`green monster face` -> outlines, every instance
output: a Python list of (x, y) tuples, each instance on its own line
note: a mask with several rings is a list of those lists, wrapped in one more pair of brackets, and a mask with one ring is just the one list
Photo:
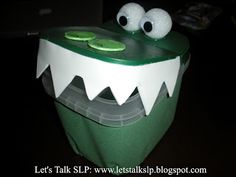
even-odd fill
[(188, 57), (188, 40), (183, 36), (178, 33), (171, 31), (171, 19), (167, 12), (161, 9), (153, 9), (145, 13), (142, 7), (134, 3), (129, 3), (122, 7), (117, 15), (117, 23), (111, 22), (105, 24), (99, 27), (71, 27), (52, 29), (42, 34), (38, 55), (37, 72), (37, 78), (50, 66), (52, 77), (54, 90), (56, 98), (60, 96), (65, 89), (71, 82), (75, 76), (80, 76), (83, 80), (87, 97), (92, 101), (105, 89), (109, 87), (118, 105), (123, 105), (134, 91), (137, 88), (139, 94), (145, 111), (145, 115), (149, 115), (158, 96), (162, 86), (164, 84), (168, 92), (170, 98), (174, 91), (177, 79), (181, 66), (186, 64)]

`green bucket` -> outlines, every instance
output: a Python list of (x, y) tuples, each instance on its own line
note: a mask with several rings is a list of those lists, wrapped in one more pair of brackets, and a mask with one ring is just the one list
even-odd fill
[[(161, 139), (172, 123), (174, 118), (183, 74), (187, 67), (189, 62), (188, 40), (182, 35), (176, 32), (172, 31), (163, 39), (156, 41), (144, 36), (141, 32), (131, 33), (125, 32), (111, 21), (100, 27), (73, 27), (53, 29), (43, 33), (41, 38), (62, 47), (79, 54), (105, 62), (131, 66), (144, 65), (157, 62), (165, 61), (178, 56), (180, 57), (180, 67), (172, 96), (169, 96), (165, 84), (162, 85), (158, 96), (150, 113), (146, 116), (139, 93), (136, 89), (125, 104), (121, 106), (117, 104), (109, 89), (105, 91), (92, 101), (88, 99), (83, 83), (83, 79), (76, 77), (73, 80), (57, 99), (55, 97), (53, 87), (53, 83), (49, 69), (47, 69), (42, 78), (46, 92), (54, 98), (57, 111), (69, 141), (74, 151), (78, 154), (83, 156), (100, 167), (113, 167), (117, 168), (130, 167), (134, 167), (140, 164), (148, 155)], [(97, 38), (110, 38), (125, 44), (126, 48), (121, 51), (109, 52), (92, 48), (88, 46), (87, 42), (76, 41), (64, 38), (64, 34), (69, 31), (85, 31), (89, 31), (96, 35)], [(148, 52), (141, 51), (140, 49), (148, 50)], [(153, 56), (146, 60), (148, 55)]]
[(74, 151), (78, 154), (83, 156), (97, 165), (101, 167), (120, 167), (118, 168), (127, 167), (134, 167), (142, 163), (145, 158), (152, 150), (160, 140), (171, 124), (174, 118), (181, 82), (181, 76), (179, 76), (177, 84), (173, 96), (169, 99), (166, 94), (162, 99), (160, 103), (155, 104), (152, 112), (148, 116), (133, 123), (133, 124), (121, 127), (111, 127), (103, 125), (89, 119), (65, 106), (56, 100), (55, 104), (60, 118), (65, 130), (65, 132)]

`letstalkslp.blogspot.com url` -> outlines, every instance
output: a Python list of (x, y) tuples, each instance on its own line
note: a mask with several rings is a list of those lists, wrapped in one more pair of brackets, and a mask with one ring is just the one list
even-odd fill
[(81, 174), (98, 173), (102, 173), (123, 174), (129, 173), (140, 174), (150, 174), (148, 175), (157, 174), (166, 174), (172, 176), (170, 175), (190, 174), (206, 174), (208, 169), (204, 168), (193, 168), (187, 167), (177, 168), (160, 166), (150, 167), (149, 166), (143, 167), (138, 166), (134, 167), (128, 167), (130, 168), (124, 167), (120, 167), (116, 166), (111, 168), (102, 168), (96, 167), (98, 168), (92, 168), (88, 166), (79, 166), (81, 165), (73, 166), (63, 166), (56, 165), (52, 166), (34, 166), (34, 173), (37, 174)]

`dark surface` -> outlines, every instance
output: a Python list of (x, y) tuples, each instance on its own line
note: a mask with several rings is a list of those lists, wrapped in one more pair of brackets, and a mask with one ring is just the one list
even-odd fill
[[(231, 23), (230, 14), (230, 6), (222, 6), (224, 11), (207, 30), (200, 32), (192, 32), (174, 24), (174, 29), (186, 35), (190, 39), (191, 53), (191, 61), (190, 66), (184, 76), (175, 119), (168, 131), (156, 147), (145, 160), (140, 167), (152, 166), (177, 167), (202, 167), (207, 168), (207, 174), (195, 175), (196, 176), (235, 176), (235, 159), (236, 155), (235, 136), (235, 96), (236, 90), (233, 84), (235, 81), (235, 69), (234, 65), (235, 55), (235, 26)], [(40, 80), (35, 79), (37, 48), (38, 50), (38, 36), (33, 37), (19, 38), (9, 38), (1, 39), (1, 50), (6, 57), (1, 57), (2, 85), (3, 90), (2, 95), (4, 99), (4, 111), (8, 112), (2, 119), (2, 129), (4, 129), (2, 147), (5, 147), (6, 151), (2, 151), (7, 167), (6, 173), (10, 176), (14, 172), (19, 175), (42, 176), (48, 176), (43, 174), (39, 175), (33, 174), (34, 166), (38, 166), (42, 167), (59, 165), (76, 166), (74, 165), (88, 166), (92, 168), (96, 166), (82, 157), (76, 155), (72, 150), (67, 140), (52, 101), (44, 91)], [(82, 175), (67, 174), (58, 176), (78, 176)], [(150, 176), (147, 174), (135, 174), (138, 176)], [(87, 176), (93, 176), (96, 174), (87, 174)], [(162, 173), (157, 176), (167, 176)], [(102, 174), (105, 176), (113, 176), (108, 174)], [(49, 176), (56, 176), (55, 174), (50, 174)], [(124, 176), (135, 176), (134, 174)]]
[(34, 0), (10, 0), (1, 4), (0, 9), (1, 28), (0, 29), (0, 37), (24, 37), (30, 35), (36, 35), (42, 30), (52, 27), (71, 26), (80, 24), (81, 25), (89, 25), (101, 23), (102, 19), (102, 0), (87, 0), (82, 3), (78, 1), (73, 0), (69, 2), (64, 1), (46, 0), (48, 1)]

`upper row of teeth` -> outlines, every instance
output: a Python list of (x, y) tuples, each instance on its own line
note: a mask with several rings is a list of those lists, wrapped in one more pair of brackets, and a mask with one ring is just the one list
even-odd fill
[(58, 97), (70, 83), (76, 75), (83, 78), (84, 83), (87, 95), (90, 100), (92, 100), (102, 91), (109, 86), (119, 106), (125, 103), (136, 87), (138, 90), (147, 116), (150, 113), (163, 83), (166, 85), (169, 95), (172, 96), (175, 86), (180, 66), (180, 57), (178, 56), (175, 58), (165, 61), (143, 65), (133, 66), (124, 65), (111, 63), (98, 60), (84, 56), (66, 49), (41, 38), (38, 55), (37, 70), (37, 79), (41, 75), (48, 66), (50, 66), (54, 86), (55, 96)]

